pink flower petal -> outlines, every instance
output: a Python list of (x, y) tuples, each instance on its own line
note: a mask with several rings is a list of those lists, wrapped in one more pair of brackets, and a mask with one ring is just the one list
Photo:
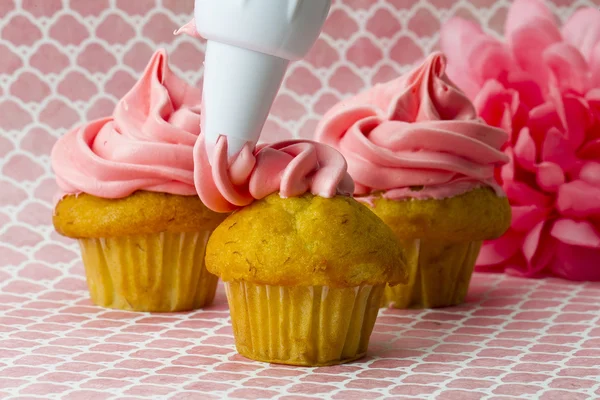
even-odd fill
[(501, 167), (500, 172), (500, 180), (504, 188), (505, 188), (513, 183), (515, 179), (515, 167), (514, 152), (512, 148), (508, 147), (505, 152), (509, 159), (508, 163)]
[(468, 98), (472, 99), (478, 93), (480, 89), (480, 85), (474, 77), (466, 70), (464, 70), (454, 64), (450, 64), (446, 69), (446, 73), (451, 80), (466, 94)]
[(503, 186), (512, 205), (533, 205), (540, 208), (546, 208), (551, 202), (551, 197), (545, 195), (532, 188), (526, 183), (516, 181)]
[(579, 174), (579, 178), (584, 181), (600, 189), (600, 163), (596, 162), (587, 162), (581, 167)]
[(512, 213), (511, 228), (516, 231), (523, 232), (529, 231), (540, 222), (544, 220), (549, 215), (549, 210), (545, 208), (541, 208), (534, 205), (530, 205), (526, 206), (512, 206)]
[(591, 57), (592, 50), (600, 40), (600, 10), (593, 7), (587, 7), (580, 9), (573, 14), (563, 27), (562, 31), (564, 39), (579, 50), (584, 57), (589, 61)]
[(569, 219), (558, 219), (553, 225), (551, 231), (551, 235), (558, 240), (564, 243), (571, 245), (600, 249), (600, 235), (598, 232), (596, 227), (589, 222), (585, 221), (576, 221)]
[(533, 228), (525, 238), (523, 245), (523, 254), (528, 263), (528, 271), (535, 274), (541, 272), (551, 262), (554, 255), (554, 245), (555, 239), (551, 237), (549, 233), (551, 224), (544, 221), (542, 221)]
[(565, 171), (570, 171), (576, 164), (577, 159), (573, 150), (572, 149), (570, 144), (563, 134), (559, 132), (556, 128), (551, 128), (547, 133), (542, 146), (542, 155), (541, 160), (554, 163), (558, 165)]
[(518, 132), (524, 127), (528, 117), (527, 111), (520, 101), (519, 93), (513, 89), (507, 89), (499, 82), (495, 80), (487, 80), (473, 101), (479, 116), (483, 118), (487, 124), (504, 129), (510, 136), (514, 132)]
[(520, 132), (514, 147), (514, 151), (515, 159), (519, 165), (528, 171), (533, 172), (536, 170), (536, 146), (533, 140), (530, 135), (528, 128), (523, 128)]
[(465, 55), (470, 53), (474, 44), (478, 41), (480, 37), (485, 36), (480, 26), (474, 22), (465, 20), (461, 18), (452, 18), (445, 23), (441, 28), (440, 47), (447, 57), (448, 63), (456, 66), (463, 70), (467, 70), (471, 67), (466, 61)]
[(586, 100), (591, 103), (596, 103), (600, 102), (600, 87), (596, 88), (594, 88), (589, 91), (586, 95)]
[(556, 275), (563, 278), (576, 281), (600, 281), (600, 267), (598, 263), (600, 259), (600, 250), (593, 248), (574, 246), (558, 242), (556, 248), (556, 256), (550, 267), (551, 271)]
[(592, 75), (590, 81), (590, 88), (596, 88), (600, 87), (600, 43), (599, 41), (593, 49), (589, 58), (589, 64), (590, 70)]
[(584, 144), (577, 154), (580, 158), (585, 159), (600, 159), (600, 139), (594, 139)]
[(559, 188), (556, 203), (556, 208), (562, 215), (577, 218), (585, 218), (593, 215), (600, 216), (600, 187), (592, 185), (582, 180), (576, 180), (571, 182), (564, 184)]
[(569, 44), (562, 42), (554, 44), (547, 48), (543, 55), (543, 62), (547, 64), (554, 77), (555, 82), (558, 84), (560, 89), (565, 90), (572, 90), (582, 95), (587, 90), (588, 70), (588, 64), (581, 54), (576, 48)]
[(561, 34), (552, 15), (542, 0), (516, 0), (510, 8), (505, 29), (508, 43), (519, 66), (524, 70), (532, 74), (532, 78), (543, 88), (548, 82), (548, 71), (545, 65), (541, 62), (543, 53), (549, 46), (562, 40)]
[(527, 125), (529, 127), (531, 136), (537, 144), (543, 143), (549, 130), (555, 130), (559, 132), (563, 132), (563, 127), (555, 106), (552, 102), (547, 102), (536, 107), (529, 112), (529, 119)]
[(503, 83), (507, 89), (515, 89), (519, 94), (520, 102), (529, 109), (532, 109), (546, 102), (545, 101), (541, 86), (533, 80), (531, 75), (522, 71), (511, 71), (506, 78), (506, 82)]
[(576, 149), (580, 147), (584, 140), (588, 129), (592, 124), (592, 117), (589, 106), (585, 100), (578, 96), (566, 95), (561, 98), (556, 100), (556, 108), (558, 115), (565, 130), (565, 137), (568, 141), (571, 149)]
[[(524, 25), (530, 24), (532, 20), (545, 20), (554, 24), (555, 26), (555, 19), (543, 0), (515, 0), (509, 10), (505, 27), (505, 31), (507, 36)], [(553, 36), (560, 38), (561, 35), (557, 27)]]
[(466, 61), (474, 42), (483, 35), (481, 28), (473, 22), (464, 20), (460, 18), (453, 18), (442, 26), (441, 46), (442, 50), (447, 56), (449, 66), (446, 71), (451, 80), (465, 92), (470, 99), (480, 90), (480, 83), (474, 75), (471, 67)]
[(507, 72), (511, 65), (511, 57), (504, 45), (495, 39), (485, 34), (477, 24), (458, 18), (453, 18), (442, 27), (441, 49), (448, 55), (449, 62), (452, 66), (448, 71), (449, 77), (466, 92), (467, 96), (473, 98), (484, 82), (489, 79), (496, 79)]
[[(596, 126), (600, 124), (600, 42), (598, 48), (598, 66), (594, 68), (596, 68), (596, 73), (598, 73), (598, 77), (597, 88), (591, 90), (585, 95), (586, 100), (589, 105), (591, 113), (594, 117)], [(588, 138), (600, 138), (600, 128), (595, 130), (591, 130), (588, 134)]]
[(523, 234), (510, 230), (498, 239), (484, 242), (477, 260), (477, 265), (482, 267), (500, 264), (508, 260), (516, 254), (519, 250), (523, 239)]
[(545, 221), (541, 221), (529, 232), (525, 238), (523, 245), (523, 253), (527, 261), (530, 262), (533, 258), (538, 247), (542, 231)]
[(541, 162), (537, 167), (537, 172), (536, 176), (538, 185), (544, 190), (548, 192), (556, 192), (561, 185), (565, 182), (565, 176), (561, 168), (557, 164), (550, 162)]

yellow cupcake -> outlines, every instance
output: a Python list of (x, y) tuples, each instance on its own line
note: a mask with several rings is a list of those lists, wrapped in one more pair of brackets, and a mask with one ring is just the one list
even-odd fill
[(170, 312), (196, 309), (211, 304), (215, 294), (218, 278), (207, 271), (204, 265), (205, 247), (211, 232), (227, 216), (213, 212), (206, 208), (197, 196), (183, 196), (151, 192), (139, 191), (121, 199), (105, 199), (86, 194), (65, 196), (56, 206), (53, 221), (56, 231), (68, 237), (78, 239), (81, 249), (91, 297), (95, 304), (105, 307), (127, 310), (157, 312)]
[(368, 209), (351, 198), (339, 196), (329, 199), (307, 194), (300, 197), (284, 199), (277, 194), (273, 194), (232, 214), (216, 228), (207, 245), (206, 264), (209, 271), (219, 276), (225, 283), (231, 314), (236, 346), (240, 354), (255, 360), (293, 365), (316, 366), (338, 364), (357, 359), (365, 355), (386, 283), (397, 284), (407, 281), (402, 254), (392, 231)]
[(206, 243), (211, 232), (226, 216), (210, 211), (197, 195), (195, 184), (203, 179), (196, 179), (194, 164), (194, 147), (200, 136), (201, 90), (190, 86), (170, 70), (165, 50), (158, 50), (152, 57), (140, 79), (116, 106), (112, 116), (87, 123), (68, 132), (58, 140), (52, 150), (51, 161), (63, 197), (55, 207), (54, 224), (58, 233), (79, 240), (92, 299), (97, 305), (126, 310), (164, 312), (190, 310), (210, 304), (215, 293), (218, 278), (208, 273), (203, 262)]
[(498, 196), (491, 188), (478, 188), (458, 196), (439, 200), (433, 199), (419, 200), (415, 199), (399, 200), (389, 200), (379, 196), (364, 198), (356, 197), (370, 207), (396, 234), (400, 241), (409, 274), (409, 282), (405, 285), (387, 287), (385, 291), (384, 304), (397, 308), (432, 308), (461, 304), (465, 299), (476, 259), (483, 241), (499, 237), (508, 229), (511, 219), (511, 211), (507, 198)]
[(495, 178), (497, 169), (510, 159), (501, 149), (509, 138), (504, 130), (487, 125), (478, 115), (474, 104), (446, 75), (446, 58), (442, 53), (434, 52), (421, 64), (402, 76), (389, 82), (375, 85), (364, 92), (338, 103), (325, 115), (316, 130), (316, 140), (332, 146), (341, 152), (348, 161), (348, 171), (356, 183), (355, 198), (366, 204), (392, 228), (399, 238), (410, 275), (409, 284), (386, 289), (385, 303), (397, 308), (416, 307), (441, 307), (459, 304), (464, 301), (474, 266), (483, 240), (497, 238), (507, 230), (511, 218), (509, 204)]

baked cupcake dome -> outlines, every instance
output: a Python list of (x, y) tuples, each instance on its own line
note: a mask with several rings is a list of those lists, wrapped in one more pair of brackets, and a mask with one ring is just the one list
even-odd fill
[(480, 241), (500, 237), (508, 228), (510, 224), (510, 207), (506, 197), (499, 197), (491, 188), (484, 187), (474, 189), (460, 195), (442, 199), (429, 199), (414, 201), (409, 200), (401, 201), (387, 199), (376, 195), (369, 198), (370, 207), (377, 215), (389, 225), (398, 237), (404, 240), (419, 237), (430, 240), (445, 241)]
[(149, 234), (164, 232), (174, 233), (195, 232), (199, 226), (216, 228), (225, 218), (226, 214), (217, 213), (207, 208), (197, 196), (184, 196), (144, 191), (138, 191), (121, 199), (106, 199), (83, 193), (79, 195), (66, 195), (56, 206), (53, 217), (53, 224), (58, 233), (64, 236), (76, 239), (114, 237)]
[(406, 273), (403, 268), (402, 255), (391, 230), (376, 217), (368, 208), (349, 197), (343, 196), (325, 198), (308, 194), (297, 197), (284, 199), (275, 193), (232, 214), (214, 230), (207, 245), (206, 260), (207, 268), (226, 282), (237, 281), (246, 281), (261, 285), (284, 286), (312, 286), (351, 287), (363, 285), (376, 285), (389, 282), (393, 285), (406, 281)]

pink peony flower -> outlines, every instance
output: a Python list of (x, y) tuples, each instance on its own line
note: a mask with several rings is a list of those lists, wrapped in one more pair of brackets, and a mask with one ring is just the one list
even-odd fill
[(529, 277), (553, 275), (573, 280), (600, 280), (600, 11), (592, 8), (582, 9), (575, 13), (561, 29), (542, 0), (516, 0), (510, 8), (505, 28), (505, 43), (484, 34), (479, 25), (460, 19), (451, 20), (442, 28), (441, 45), (448, 58), (448, 75), (473, 101), (480, 116), (489, 124), (505, 129), (511, 137), (504, 150), (511, 162), (497, 171), (497, 176), (508, 196), (513, 212), (512, 226), (503, 238), (485, 243), (477, 263), (479, 270), (502, 271)]

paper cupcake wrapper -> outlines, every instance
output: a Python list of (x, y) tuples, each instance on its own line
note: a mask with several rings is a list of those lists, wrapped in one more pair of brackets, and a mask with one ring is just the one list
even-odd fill
[(225, 287), (229, 304), (237, 351), (245, 357), (259, 361), (293, 365), (312, 366), (334, 365), (358, 359), (366, 354), (370, 336), (374, 326), (385, 285), (363, 286), (348, 288), (335, 288), (318, 286), (308, 287), (291, 287), (260, 285), (244, 282), (226, 282)]
[(463, 303), (466, 296), (476, 260), (483, 242), (479, 241), (461, 243), (420, 240), (401, 241), (409, 273), (409, 284), (386, 287), (384, 297), (383, 305), (398, 308), (431, 308), (451, 306)]
[(207, 231), (191, 233), (161, 233), (108, 238), (92, 238), (79, 240), (86, 272), (88, 285), (93, 302), (100, 306), (125, 310), (156, 312), (170, 312), (196, 309), (211, 304), (215, 294), (218, 278), (207, 271), (204, 264), (205, 247), (211, 232)]

